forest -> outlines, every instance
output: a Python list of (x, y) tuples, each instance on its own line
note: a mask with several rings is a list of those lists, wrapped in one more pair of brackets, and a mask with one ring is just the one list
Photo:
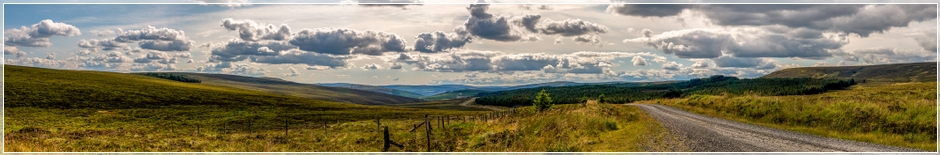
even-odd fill
[(141, 75), (154, 77), (172, 80), (183, 82), (196, 83), (201, 83), (201, 80), (184, 75), (180, 75), (167, 73), (137, 73), (135, 74)]
[(678, 98), (697, 94), (714, 95), (732, 94), (737, 95), (749, 94), (766, 96), (797, 95), (818, 94), (830, 90), (844, 89), (856, 83), (854, 79), (824, 79), (802, 78), (767, 78), (741, 79), (729, 76), (716, 75), (706, 78), (698, 78), (680, 82), (642, 85), (632, 84), (596, 85), (570, 86), (560, 87), (543, 87), (493, 92), (482, 92), (476, 96), (475, 103), (483, 105), (511, 106), (520, 106), (531, 105), (536, 93), (544, 89), (557, 104), (564, 104), (579, 103), (581, 98), (597, 99), (599, 95), (604, 95), (603, 99), (605, 103), (627, 103), (635, 101), (665, 98)]

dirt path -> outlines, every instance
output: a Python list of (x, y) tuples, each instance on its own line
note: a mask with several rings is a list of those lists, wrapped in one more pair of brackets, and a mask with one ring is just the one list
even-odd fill
[(846, 140), (822, 137), (741, 123), (728, 120), (699, 115), (663, 105), (641, 104), (631, 104), (641, 108), (655, 118), (665, 127), (678, 136), (687, 140), (687, 144), (693, 151), (700, 152), (818, 152), (923, 152), (923, 150), (880, 145)]

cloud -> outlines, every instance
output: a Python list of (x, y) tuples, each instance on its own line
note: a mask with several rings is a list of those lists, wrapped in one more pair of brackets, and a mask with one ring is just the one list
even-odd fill
[(279, 27), (271, 24), (257, 23), (251, 20), (235, 20), (231, 18), (224, 18), (220, 23), (221, 26), (228, 30), (233, 31), (238, 31), (239, 37), (243, 40), (249, 41), (268, 40), (284, 40), (289, 39), (291, 35), (291, 31), (289, 27), (285, 24), (280, 25)]
[[(245, 6), (251, 6), (250, 1), (251, 0), (190, 0), (191, 2), (200, 3), (200, 5), (214, 5), (233, 8)], [(223, 4), (204, 4), (206, 3), (225, 3)]]
[(402, 65), (397, 63), (392, 64), (389, 68), (392, 69), (401, 69), (402, 67)]
[(29, 27), (23, 26), (19, 28), (4, 30), (4, 45), (9, 46), (43, 47), (48, 47), (53, 44), (48, 39), (53, 36), (63, 36), (67, 37), (81, 35), (80, 31), (77, 27), (67, 24), (59, 22), (55, 22), (49, 19), (45, 19), (36, 24), (34, 24)]
[(484, 72), (509, 73), (523, 71), (541, 71), (549, 73), (599, 74), (610, 72), (609, 68), (616, 65), (610, 61), (617, 58), (631, 58), (635, 56), (642, 56), (660, 58), (661, 56), (646, 52), (642, 53), (606, 52), (596, 52), (584, 51), (567, 54), (524, 53), (508, 54), (500, 52), (492, 51), (461, 50), (450, 53), (445, 53), (426, 55), (415, 55), (399, 54), (394, 61), (397, 63), (413, 64), (416, 70), (443, 72)]
[(606, 33), (610, 30), (606, 26), (586, 21), (579, 19), (568, 19), (561, 21), (551, 21), (550, 19), (546, 19), (535, 28), (539, 33), (549, 35), (573, 36), (577, 36), (586, 34), (597, 33)]
[(362, 67), (363, 69), (368, 70), (382, 69), (383, 67), (377, 64), (373, 63), (369, 64), (367, 64)]
[(123, 43), (110, 39), (104, 39), (100, 40), (96, 39), (87, 40), (83, 39), (78, 41), (78, 46), (84, 48), (89, 48), (102, 49), (107, 51), (118, 50), (128, 50), (131, 48), (130, 47)]
[(207, 63), (206, 65), (198, 67), (196, 70), (200, 72), (215, 73), (235, 74), (239, 75), (256, 76), (261, 76), (265, 75), (266, 71), (262, 68), (247, 64), (228, 62), (223, 62), (219, 63)]
[(190, 58), (192, 57), (191, 53), (185, 52), (167, 52), (155, 51), (151, 51), (142, 57), (134, 59), (134, 62), (139, 63), (153, 63), (170, 64), (177, 63), (178, 59), (183, 58)]
[(836, 52), (835, 55), (841, 56), (847, 61), (862, 62), (865, 64), (884, 64), (899, 63), (922, 62), (933, 62), (937, 61), (937, 54), (936, 52), (920, 50), (900, 49), (879, 48), (872, 49), (867, 49), (857, 50), (850, 52)]
[(69, 62), (64, 60), (58, 60), (48, 59), (36, 57), (25, 57), (27, 58), (15, 59), (6, 59), (4, 63), (7, 64), (38, 67), (48, 68), (71, 69), (76, 69), (79, 67), (78, 64)]
[(709, 64), (707, 60), (696, 59), (691, 61), (695, 62), (694, 63), (694, 64), (690, 66), (693, 68), (701, 69), (704, 68), (708, 68), (709, 66)]
[(572, 37), (572, 41), (579, 44), (583, 43), (590, 44), (600, 47), (604, 46), (603, 45), (603, 43), (601, 39), (598, 35), (580, 35), (582, 36), (578, 36)]
[[(671, 31), (649, 37), (629, 39), (624, 40), (625, 43), (645, 43), (649, 46), (657, 49), (667, 54), (673, 54), (681, 58), (715, 58), (724, 55), (723, 51), (736, 57), (796, 57), (816, 59), (827, 57), (831, 57), (830, 51), (838, 49), (848, 42), (844, 36), (837, 35), (815, 38), (801, 38), (790, 36), (790, 34), (782, 34), (777, 32), (788, 32), (785, 27), (766, 27), (763, 29), (734, 29), (730, 31), (715, 29), (702, 29), (700, 28)], [(774, 28), (779, 29), (784, 30), (774, 30)]]
[(300, 50), (339, 55), (361, 54), (368, 55), (380, 55), (384, 52), (401, 52), (405, 51), (405, 42), (399, 35), (382, 32), (366, 31), (359, 31), (347, 29), (334, 29), (320, 29), (314, 30), (304, 29), (294, 35), (289, 41), (290, 44), (297, 46)]
[(272, 55), (254, 56), (252, 61), (254, 62), (272, 64), (305, 64), (313, 66), (327, 66), (331, 68), (334, 68), (346, 66), (347, 62), (345, 60), (351, 58), (348, 56), (334, 56), (334, 55), (309, 52), (292, 49), (293, 50), (284, 51), (277, 55)]
[(539, 40), (535, 36), (526, 34), (513, 26), (511, 19), (511, 17), (496, 16), (486, 12), (488, 10), (489, 4), (472, 4), (467, 9), (471, 12), (471, 16), (467, 20), (462, 26), (462, 28), (457, 28), (457, 29), (466, 31), (466, 33), (486, 39), (508, 42), (509, 41), (526, 41)]
[(114, 39), (114, 40), (120, 42), (128, 42), (146, 40), (174, 41), (188, 41), (184, 31), (171, 29), (165, 27), (161, 28), (157, 28), (153, 26), (146, 26), (148, 27), (138, 30), (128, 30), (118, 33)]
[(677, 15), (682, 11), (688, 8), (692, 7), (692, 5), (674, 4), (611, 4), (607, 7), (606, 12), (610, 13), (614, 13), (622, 15), (634, 16), (647, 17), (660, 17), (673, 16)]
[(937, 33), (936, 31), (930, 32), (925, 31), (917, 34), (909, 35), (907, 36), (911, 36), (923, 49), (923, 50), (928, 51), (937, 52)]
[(160, 51), (189, 51), (191, 47), (195, 44), (195, 42), (190, 40), (188, 41), (175, 40), (173, 41), (146, 40), (142, 40), (144, 41), (137, 42), (140, 48), (157, 50)]
[(678, 70), (684, 65), (680, 64), (679, 64), (673, 61), (670, 61), (670, 62), (663, 64), (662, 63), (662, 68), (668, 70)]
[(647, 60), (642, 57), (638, 55), (633, 57), (631, 62), (632, 62), (634, 66), (646, 66), (647, 64)]
[(278, 41), (268, 41), (254, 42), (238, 40), (233, 39), (223, 43), (212, 44), (210, 50), (211, 54), (210, 61), (241, 61), (253, 56), (270, 56), (279, 55), (279, 52), (298, 48), (286, 42)]
[(26, 56), (26, 52), (21, 51), (17, 48), (14, 46), (4, 46), (4, 54), (16, 55), (17, 58), (21, 58), (25, 56)]
[(759, 66), (765, 66), (769, 63), (768, 59), (764, 58), (739, 58), (726, 56), (722, 56), (714, 59), (712, 59), (718, 67), (724, 67), (747, 68), (755, 68)]
[(289, 73), (286, 73), (282, 74), (282, 77), (295, 77), (300, 75), (300, 74), (296, 69), (292, 67), (288, 67), (288, 69)]
[[(357, 0), (359, 1), (354, 3), (360, 3), (357, 5), (361, 6), (370, 7), (400, 7), (404, 9), (406, 6), (411, 5), (422, 5), (423, 1), (419, 0)], [(369, 4), (361, 4), (363, 3), (371, 3)], [(390, 4), (384, 4), (386, 3), (392, 3)]]
[(876, 5), (848, 4), (833, 5), (829, 4), (721, 4), (700, 5), (648, 4), (611, 4), (606, 11), (624, 15), (646, 17), (657, 17), (676, 16), (683, 10), (692, 10), (704, 16), (713, 23), (722, 26), (764, 26), (777, 25), (795, 29), (802, 28), (848, 34), (856, 34), (862, 37), (867, 37), (873, 33), (881, 33), (895, 27), (906, 27), (910, 22), (919, 21), (924, 21), (936, 18), (937, 10), (936, 5), (924, 4), (880, 4)]
[(427, 53), (433, 53), (461, 47), (468, 43), (472, 42), (472, 38), (468, 36), (464, 36), (454, 33), (447, 33), (440, 31), (434, 32), (426, 32), (422, 33), (417, 36), (415, 41), (414, 50)]

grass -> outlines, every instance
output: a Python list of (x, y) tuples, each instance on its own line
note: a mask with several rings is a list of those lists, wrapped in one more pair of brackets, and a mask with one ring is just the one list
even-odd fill
[(472, 111), (493, 111), (486, 108), (479, 107), (463, 106), (459, 104), (469, 101), (473, 98), (462, 98), (460, 99), (440, 100), (420, 102), (416, 103), (408, 103), (402, 104), (390, 105), (388, 106), (395, 107), (409, 108), (430, 109), (449, 110)]
[(853, 78), (859, 82), (864, 80), (869, 82), (874, 81), (899, 82), (923, 82), (936, 81), (937, 77), (937, 62), (924, 62), (922, 63), (888, 64), (880, 65), (856, 66), (821, 67), (810, 67), (792, 68), (776, 71), (762, 77), (764, 78), (797, 78), (801, 77), (822, 78), (837, 78), (846, 79)]
[[(294, 152), (321, 151), (381, 151), (382, 142), (374, 120), (381, 119), (382, 125), (390, 127), (393, 140), (406, 145), (405, 149), (393, 148), (392, 151), (427, 151), (424, 129), (408, 132), (427, 115), (455, 118), (479, 117), (482, 113), (496, 116), (494, 112), (443, 110), (358, 105), (311, 99), (304, 97), (208, 84), (188, 83), (131, 74), (90, 71), (69, 71), (5, 65), (5, 69), (4, 150), (13, 152), (221, 152), (289, 151)], [(653, 119), (635, 107), (620, 105), (592, 104), (584, 107), (577, 105), (562, 105), (541, 114), (523, 110), (513, 114), (501, 113), (497, 119), (461, 121), (452, 120), (443, 128), (433, 120), (431, 151), (625, 151), (674, 150), (681, 142), (674, 139)], [(421, 107), (452, 106), (453, 102), (415, 105)]]
[[(365, 114), (339, 111), (314, 114), (301, 114), (285, 115), (281, 113), (292, 109), (275, 107), (235, 109), (185, 106), (173, 106), (159, 109), (127, 109), (103, 111), (96, 109), (69, 109), (55, 110), (25, 107), (8, 109), (5, 149), (12, 152), (54, 152), (69, 151), (121, 152), (125, 151), (146, 152), (311, 152), (381, 151), (383, 142), (374, 120), (350, 120)], [(443, 113), (432, 115), (432, 152), (501, 152), (505, 151), (554, 152), (602, 151), (606, 152), (635, 151), (688, 151), (652, 118), (638, 108), (624, 105), (591, 104), (584, 107), (580, 105), (561, 105), (540, 114), (530, 110), (519, 110), (515, 113), (487, 113), (491, 118), (481, 122), (480, 115), (460, 115)], [(376, 111), (378, 115), (385, 115), (381, 121), (383, 126), (389, 126), (392, 140), (405, 145), (404, 149), (394, 147), (389, 151), (427, 152), (427, 143), (425, 127), (421, 126), (414, 132), (408, 132), (422, 121), (423, 117), (392, 116)], [(445, 128), (441, 128), (435, 116), (446, 116), (450, 118)], [(284, 135), (283, 119), (290, 121), (288, 136)], [(249, 131), (244, 121), (252, 117), (253, 130)], [(323, 122), (301, 119), (316, 118)], [(323, 127), (325, 122), (329, 131)]]
[(786, 96), (726, 95), (720, 96), (696, 95), (682, 99), (669, 99), (644, 101), (644, 103), (662, 104), (669, 105), (697, 113), (771, 127), (830, 137), (882, 144), (920, 149), (930, 151), (937, 151), (936, 96), (936, 82), (916, 82), (912, 83), (896, 83), (892, 84), (878, 83), (869, 85), (865, 84), (855, 86), (850, 89), (813, 95)]

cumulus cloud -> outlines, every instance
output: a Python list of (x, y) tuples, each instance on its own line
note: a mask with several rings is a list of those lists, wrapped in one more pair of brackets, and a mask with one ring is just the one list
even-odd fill
[(676, 16), (683, 10), (692, 10), (704, 15), (707, 19), (715, 24), (723, 26), (756, 26), (779, 25), (794, 29), (801, 28), (850, 34), (856, 34), (865, 38), (873, 33), (880, 33), (895, 27), (906, 27), (910, 22), (919, 21), (924, 21), (936, 18), (937, 10), (936, 5), (924, 4), (880, 4), (876, 5), (848, 4), (833, 5), (827, 4), (723, 4), (697, 5), (657, 4), (611, 4), (606, 11), (624, 15), (646, 17), (657, 17)]
[(215, 61), (241, 61), (253, 56), (271, 56), (278, 55), (280, 51), (286, 51), (292, 49), (296, 49), (297, 47), (285, 42), (273, 41), (254, 42), (237, 40), (230, 40), (223, 43), (217, 43), (212, 45), (210, 50), (211, 54), (210, 60)]
[(34, 24), (29, 27), (23, 26), (19, 28), (8, 29), (4, 31), (4, 45), (9, 46), (43, 47), (48, 47), (53, 44), (48, 39), (53, 36), (63, 36), (67, 37), (81, 35), (80, 31), (77, 27), (67, 24), (59, 22), (55, 22), (49, 19), (45, 19), (36, 24)]
[(599, 47), (603, 46), (603, 43), (601, 39), (598, 35), (580, 35), (582, 36), (578, 36), (572, 37), (572, 41), (579, 44), (583, 43), (587, 44), (591, 44)]
[(262, 68), (253, 65), (247, 64), (228, 62), (222, 62), (220, 63), (207, 63), (206, 65), (198, 67), (196, 70), (200, 72), (215, 73), (235, 74), (239, 75), (256, 76), (261, 76), (265, 75), (266, 71)]
[(299, 71), (298, 71), (294, 68), (293, 67), (289, 67), (288, 69), (289, 73), (286, 73), (282, 74), (282, 77), (295, 77), (300, 75)]
[(28, 66), (48, 68), (71, 69), (76, 69), (79, 67), (78, 64), (63, 60), (58, 60), (48, 59), (36, 57), (25, 57), (27, 58), (15, 59), (7, 59), (3, 62), (6, 64), (10, 64), (24, 66)]
[(715, 58), (723, 55), (723, 51), (736, 57), (792, 57), (811, 58), (815, 59), (832, 56), (830, 51), (841, 48), (848, 41), (842, 36), (834, 36), (815, 38), (799, 38), (790, 36), (763, 29), (737, 29), (730, 31), (715, 29), (699, 29), (697, 28), (666, 32), (654, 36), (641, 38), (627, 39), (623, 42), (645, 43), (649, 46), (657, 49), (667, 54), (673, 54), (681, 58)]
[(161, 28), (157, 28), (153, 26), (146, 26), (148, 27), (138, 30), (128, 30), (118, 33), (114, 39), (115, 41), (124, 42), (128, 42), (146, 40), (176, 41), (183, 41), (187, 40), (187, 38), (184, 31), (167, 28), (165, 27)]
[(294, 35), (289, 41), (290, 44), (299, 47), (300, 50), (339, 55), (361, 54), (368, 55), (380, 55), (384, 52), (401, 52), (405, 51), (405, 42), (399, 35), (382, 32), (366, 31), (359, 31), (347, 29), (320, 29), (314, 30), (304, 29)]
[(243, 40), (249, 41), (268, 40), (284, 40), (288, 39), (291, 35), (291, 31), (289, 27), (285, 24), (279, 26), (275, 26), (271, 24), (257, 23), (251, 20), (235, 20), (231, 18), (224, 18), (220, 23), (221, 26), (228, 30), (233, 31), (238, 31), (239, 37)]
[(118, 50), (128, 50), (130, 49), (126, 44), (109, 39), (104, 39), (100, 40), (96, 39), (87, 40), (83, 39), (78, 41), (78, 46), (84, 48), (94, 48), (99, 49), (99, 48), (107, 51)]
[(511, 17), (496, 16), (487, 12), (489, 4), (472, 4), (467, 9), (471, 12), (471, 16), (467, 20), (461, 27), (456, 28), (458, 33), (465, 31), (469, 34), (475, 36), (487, 39), (499, 41), (527, 41), (540, 40), (533, 35), (525, 33), (515, 26), (514, 25)]
[(898, 63), (921, 62), (926, 62), (937, 61), (937, 54), (936, 52), (920, 50), (902, 49), (879, 48), (865, 49), (848, 52), (841, 51), (834, 54), (840, 56), (847, 61), (860, 62), (864, 64), (885, 64)]
[(367, 64), (360, 68), (362, 68), (366, 70), (371, 70), (380, 69), (384, 68), (380, 65), (373, 63), (369, 64)]
[(642, 57), (638, 55), (632, 58), (632, 62), (634, 66), (646, 66), (647, 64), (647, 60)]
[(709, 66), (709, 64), (707, 60), (706, 60), (697, 59), (693, 60), (694, 64), (690, 66), (693, 68), (699, 68), (697, 69), (708, 68)]
[(304, 64), (314, 66), (326, 66), (332, 68), (343, 67), (348, 63), (344, 60), (351, 58), (347, 56), (337, 56), (312, 52), (300, 51), (301, 50), (291, 49), (293, 50), (284, 51), (277, 55), (271, 55), (257, 56), (253, 57), (253, 62), (272, 64)]
[(724, 67), (747, 68), (763, 68), (767, 69), (774, 68), (775, 64), (767, 58), (742, 58), (723, 56), (713, 59), (712, 59), (718, 67)]
[(9, 54), (10, 55), (14, 55), (18, 58), (21, 58), (25, 56), (26, 54), (27, 53), (19, 50), (14, 46), (4, 46), (4, 53), (5, 55)]
[(160, 51), (188, 51), (196, 43), (193, 41), (189, 40), (185, 41), (179, 40), (170, 41), (150, 40), (142, 40), (144, 41), (139, 41), (138, 44), (140, 48), (157, 50)]
[(169, 52), (151, 51), (142, 57), (134, 59), (134, 62), (139, 63), (153, 63), (170, 64), (177, 63), (178, 59), (183, 58), (191, 58), (192, 56), (190, 53), (186, 52)]
[(577, 36), (586, 34), (599, 33), (606, 33), (610, 30), (607, 27), (599, 24), (581, 20), (582, 19), (568, 19), (561, 21), (552, 21), (548, 19), (542, 22), (535, 26), (535, 28), (539, 33), (544, 34), (550, 35), (573, 36)]
[(909, 35), (910, 36), (924, 49), (922, 50), (928, 51), (937, 52), (937, 33), (938, 32), (935, 31), (931, 32), (921, 32), (917, 34)]
[(446, 72), (485, 72), (508, 73), (522, 71), (542, 71), (548, 73), (600, 74), (611, 72), (609, 68), (616, 65), (610, 61), (617, 58), (631, 58), (635, 56), (654, 57), (663, 57), (648, 52), (640, 53), (610, 52), (596, 52), (584, 51), (560, 55), (540, 53), (528, 53), (508, 54), (500, 52), (488, 51), (463, 50), (450, 53), (446, 53), (426, 55), (413, 55), (401, 54), (393, 61), (400, 63), (411, 64), (415, 66), (415, 70)]
[(440, 31), (434, 32), (428, 32), (422, 33), (417, 36), (415, 41), (414, 50), (422, 52), (430, 53), (439, 52), (447, 50), (461, 47), (468, 43), (472, 42), (472, 38), (468, 36), (465, 36), (454, 33), (448, 33)]
[(673, 61), (670, 61), (670, 62), (663, 64), (662, 63), (662, 68), (668, 70), (679, 70), (683, 65)]
[(401, 69), (402, 67), (402, 65), (397, 63), (392, 64), (389, 68), (392, 69)]

